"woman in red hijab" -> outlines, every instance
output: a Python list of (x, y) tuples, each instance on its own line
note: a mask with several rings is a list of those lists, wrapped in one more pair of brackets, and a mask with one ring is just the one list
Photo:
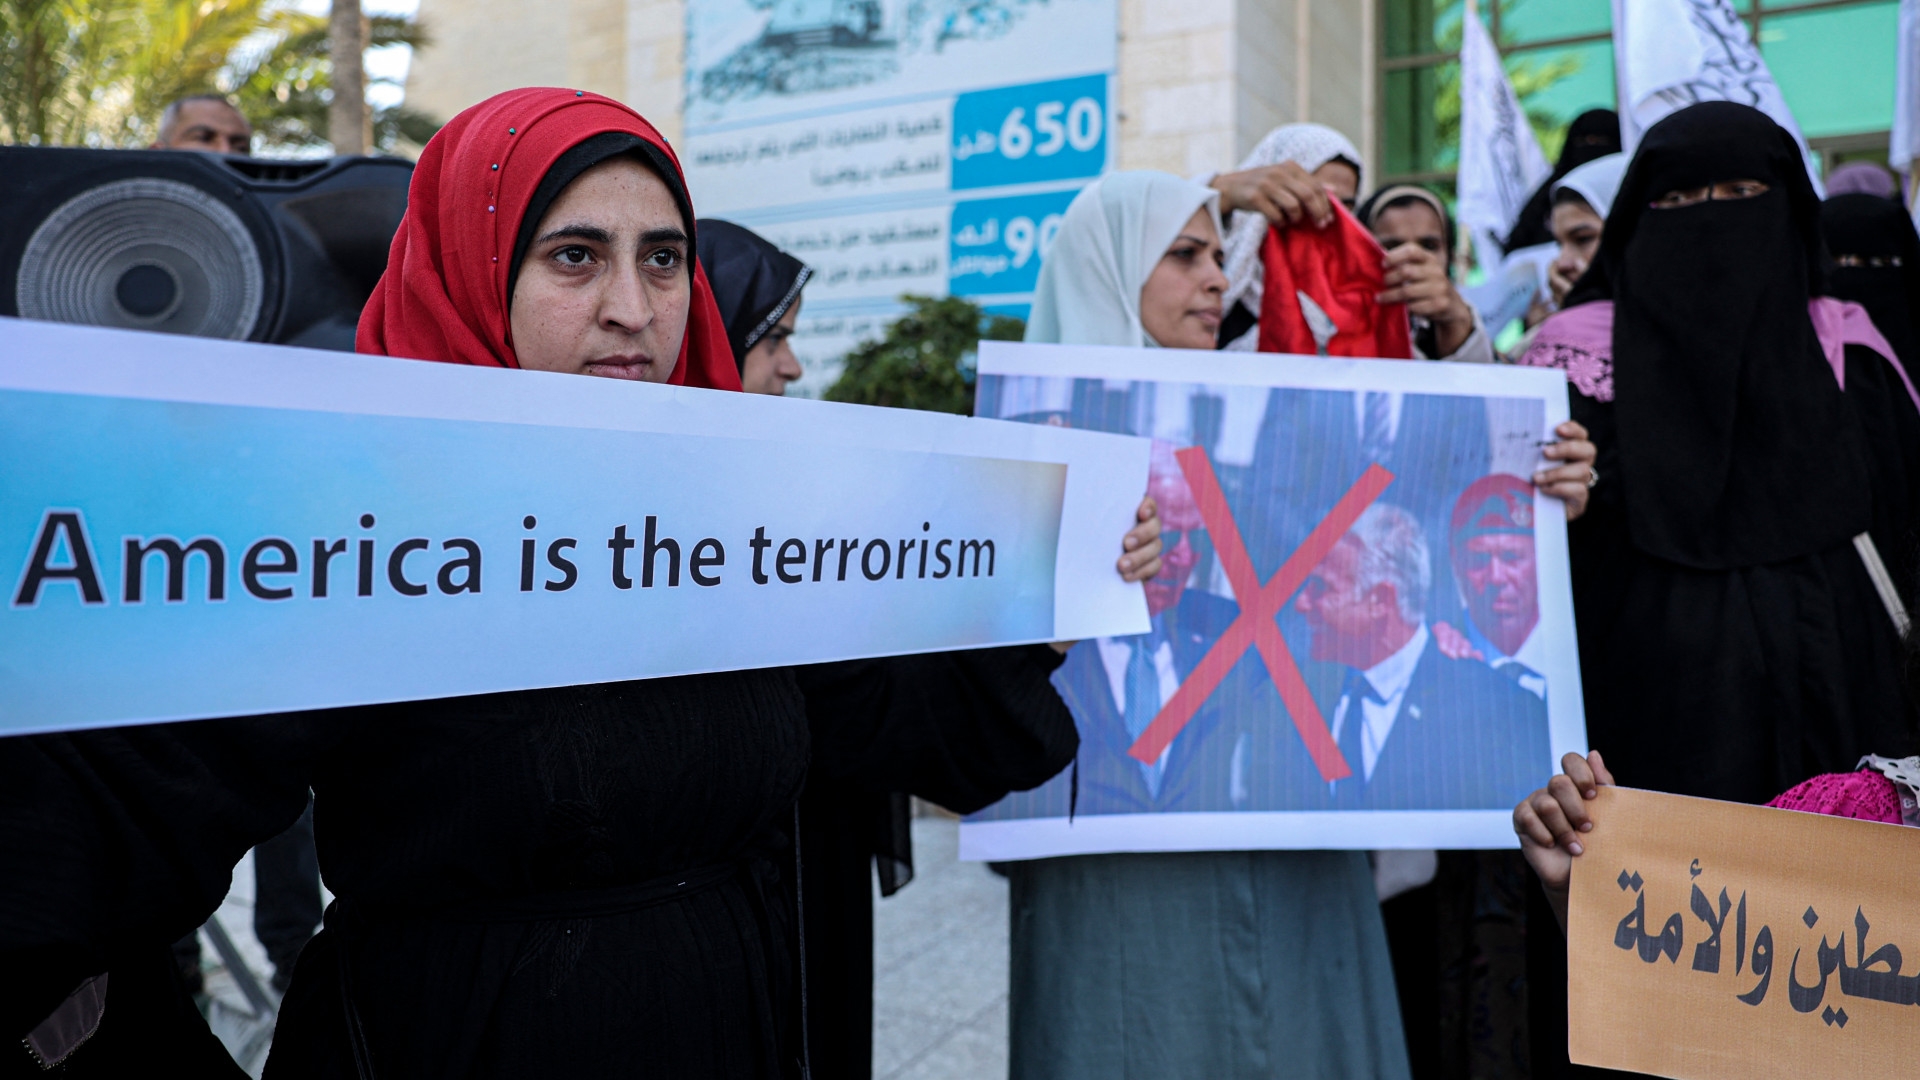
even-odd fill
[[(291, 824), (312, 790), (321, 871), (336, 897), (281, 1003), (267, 1077), (798, 1077), (808, 1057), (796, 956), (794, 806), (810, 767), (877, 790), (913, 790), (957, 809), (977, 808), (1057, 773), (1078, 746), (1071, 718), (1047, 681), (1060, 656), (1043, 645), (928, 656), (657, 679), (319, 712), (14, 738), (0, 750), (0, 879), (35, 883), (0, 898), (0, 1039), (79, 1074), (118, 1075), (165, 1060), (176, 1074), (232, 1075), (230, 1063), (169, 978), (168, 944), (212, 915), (243, 852)], [(572, 90), (528, 89), (497, 96), (457, 116), (424, 149), (386, 274), (363, 315), (357, 341), (362, 352), (739, 390), (728, 338), (693, 252), (695, 219), (673, 151), (643, 119), (615, 101)], [(1120, 570), (1135, 581), (1159, 571), (1157, 520), (1129, 534)], [(620, 640), (580, 640), (580, 649), (619, 649)]]
[(694, 217), (679, 164), (668, 144), (648, 122), (619, 102), (582, 91), (530, 88), (500, 94), (456, 116), (425, 147), (412, 181), (409, 208), (392, 246), (387, 271), (362, 314), (356, 345), (360, 352), (457, 363), (561, 371), (727, 390), (741, 389), (725, 331), (703, 270), (692, 256)]

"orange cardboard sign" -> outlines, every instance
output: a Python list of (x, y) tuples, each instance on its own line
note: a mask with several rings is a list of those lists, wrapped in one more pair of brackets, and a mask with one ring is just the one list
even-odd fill
[(1690, 1080), (1865, 1075), (1920, 1056), (1920, 829), (1634, 790), (1604, 787), (1591, 808), (1595, 826), (1574, 864), (1568, 918), (1569, 1054), (1576, 1063)]

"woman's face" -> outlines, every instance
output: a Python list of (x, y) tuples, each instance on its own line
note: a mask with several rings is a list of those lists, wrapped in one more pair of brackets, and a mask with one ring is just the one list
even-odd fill
[(1755, 198), (1770, 190), (1769, 184), (1753, 179), (1736, 179), (1694, 188), (1670, 190), (1650, 204), (1652, 209), (1678, 209), (1708, 201), (1729, 201)]
[(1404, 244), (1411, 243), (1443, 259), (1447, 258), (1445, 223), (1432, 207), (1423, 202), (1416, 201), (1403, 205), (1390, 207), (1375, 215), (1372, 232), (1385, 251), (1391, 251)]
[(1329, 161), (1313, 171), (1312, 176), (1319, 182), (1338, 200), (1350, 207), (1354, 204), (1358, 193), (1359, 175), (1354, 167), (1342, 160)]
[(1555, 303), (1563, 303), (1572, 284), (1578, 281), (1592, 261), (1603, 232), (1604, 220), (1584, 199), (1569, 198), (1555, 203), (1551, 216), (1551, 231), (1560, 248), (1552, 266), (1553, 274), (1549, 277)]
[(778, 322), (748, 350), (741, 369), (742, 387), (745, 392), (779, 396), (783, 395), (788, 384), (802, 377), (803, 370), (791, 347), (789, 339), (796, 328), (802, 299), (797, 298)]
[(1225, 257), (1211, 216), (1204, 208), (1195, 212), (1157, 264), (1142, 289), (1140, 300), (1142, 326), (1153, 341), (1166, 348), (1214, 349), (1223, 311), (1222, 297), (1229, 282), (1222, 269)]
[(691, 301), (690, 240), (670, 189), (652, 170), (624, 156), (586, 170), (562, 191), (539, 223), (521, 265), (509, 312), (514, 349), (522, 368), (663, 383), (672, 375), (685, 333)]

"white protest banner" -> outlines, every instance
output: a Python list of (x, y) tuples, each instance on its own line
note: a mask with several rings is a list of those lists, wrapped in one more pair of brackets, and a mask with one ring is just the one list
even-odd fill
[(1122, 583), (1113, 566), (1144, 486), (1145, 441), (923, 413), (9, 320), (0, 320), (0, 553), (9, 594), (0, 612), (0, 734), (413, 699), (1132, 632), (1147, 625), (1140, 588)]
[[(1622, 141), (1625, 152), (1632, 154), (1645, 130), (1672, 112), (1701, 101), (1727, 100), (1759, 109), (1791, 132), (1806, 159), (1811, 160), (1810, 151), (1766, 63), (1751, 38), (1748, 26), (1728, 0), (1612, 0), (1614, 50)], [(1808, 168), (1816, 188), (1823, 191), (1816, 169)]]
[(1527, 482), (1569, 404), (1561, 372), (1522, 367), (982, 342), (978, 415), (1153, 437), (1149, 490), (1161, 506), (1166, 570), (1146, 587), (1151, 630), (1079, 642), (1053, 678), (1081, 730), (1075, 767), (966, 819), (960, 832), (963, 858), (1005, 860), (1100, 852), (1312, 848), (1512, 848), (1511, 807), (1553, 775), (1558, 755), (1585, 746), (1563, 506)]
[[(1458, 174), (1458, 220), (1474, 239), (1483, 264), (1490, 272), (1495, 269), (1487, 239), (1506, 240), (1531, 195), (1552, 173), (1517, 95), (1508, 79), (1494, 42), (1470, 0), (1463, 22), (1461, 54), (1461, 157)], [(1489, 319), (1488, 326), (1497, 328), (1507, 321)]]

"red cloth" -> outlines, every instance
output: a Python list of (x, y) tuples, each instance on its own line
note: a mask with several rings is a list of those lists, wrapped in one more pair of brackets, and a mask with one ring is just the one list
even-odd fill
[(1375, 299), (1386, 287), (1381, 263), (1385, 253), (1372, 234), (1336, 202), (1336, 222), (1325, 229), (1302, 227), (1268, 230), (1262, 249), (1264, 284), (1258, 327), (1258, 351), (1313, 355), (1319, 350), (1295, 293), (1304, 292), (1324, 310), (1338, 328), (1327, 349), (1331, 356), (1411, 359), (1413, 355), (1409, 318), (1403, 304), (1381, 305)]
[[(510, 332), (506, 291), (513, 248), (525, 212), (542, 178), (563, 153), (592, 136), (623, 131), (656, 145), (679, 170), (678, 158), (655, 128), (627, 106), (600, 95), (555, 88), (526, 88), (498, 94), (460, 113), (431, 138), (420, 157), (410, 184), (408, 208), (391, 247), (387, 269), (362, 313), (355, 343), (358, 352), (466, 364), (518, 367)], [(741, 387), (725, 329), (703, 269), (689, 252), (693, 289), (688, 324), (669, 384), (740, 391)]]

